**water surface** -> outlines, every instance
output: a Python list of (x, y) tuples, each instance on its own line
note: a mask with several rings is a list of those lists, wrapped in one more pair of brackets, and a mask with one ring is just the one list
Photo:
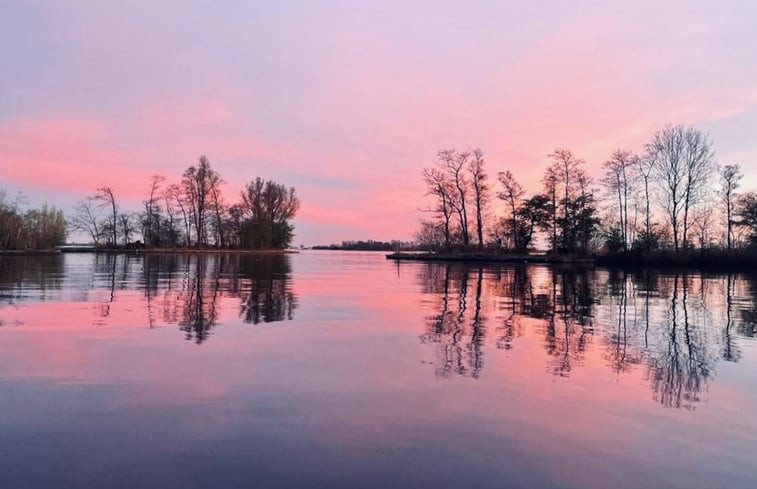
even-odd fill
[(0, 259), (0, 487), (228, 487), (589, 487), (744, 488), (757, 486), (753, 460), (757, 445), (757, 306), (754, 299), (757, 275), (668, 272), (627, 273), (615, 270), (537, 266), (483, 266), (389, 262), (381, 253), (323, 252), (284, 256), (184, 255), (127, 256), (81, 254)]

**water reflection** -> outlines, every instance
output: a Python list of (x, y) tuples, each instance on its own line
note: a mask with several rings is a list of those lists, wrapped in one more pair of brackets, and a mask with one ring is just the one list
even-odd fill
[[(482, 347), (486, 334), (486, 318), (483, 314), (481, 304), (483, 277), (483, 271), (479, 269), (473, 280), (475, 289), (473, 297), (468, 298), (468, 288), (469, 274), (448, 266), (443, 267), (430, 267), (423, 269), (430, 274), (421, 282), (429, 286), (428, 292), (439, 292), (440, 301), (438, 314), (428, 317), (426, 331), (421, 337), (421, 341), (438, 345), (437, 376), (447, 377), (453, 374), (469, 375), (477, 379), (484, 364)], [(450, 299), (453, 290), (456, 290), (454, 302)], [(473, 303), (469, 311), (468, 300)]]
[[(757, 423), (747, 414), (757, 407), (754, 371), (757, 360), (754, 299), (757, 283), (753, 276), (552, 268), (541, 266), (490, 267), (388, 262), (381, 253), (306, 252), (284, 257), (159, 255), (145, 256), (74, 255), (4, 261), (0, 271), (0, 393), (0, 454), (7, 469), (0, 471), (0, 487), (248, 487), (253, 480), (263, 487), (460, 487), (475, 481), (475, 487), (595, 487), (672, 488), (755, 487), (752, 452), (757, 448)], [(255, 327), (251, 324), (291, 319), (286, 327)]]
[(31, 289), (39, 300), (44, 300), (50, 297), (50, 291), (61, 290), (64, 274), (64, 263), (60, 256), (0, 256), (0, 304), (15, 303), (24, 299)]
[(755, 336), (754, 292), (757, 284), (754, 276), (730, 274), (709, 275), (702, 273), (607, 270), (588, 268), (555, 268), (532, 266), (493, 268), (450, 263), (423, 265), (417, 274), (426, 305), (433, 313), (426, 317), (422, 342), (434, 345), (437, 354), (436, 375), (443, 378), (458, 375), (479, 378), (484, 367), (484, 348), (488, 329), (492, 330), (494, 345), (502, 351), (517, 348), (518, 338), (539, 337), (545, 356), (545, 369), (550, 374), (565, 378), (582, 367), (589, 352), (596, 351), (613, 374), (622, 375), (642, 368), (654, 400), (667, 407), (693, 409), (702, 398), (715, 375), (717, 361), (738, 362), (742, 355), (737, 338)]
[(218, 322), (221, 302), (235, 299), (237, 316), (245, 323), (258, 324), (292, 319), (298, 304), (291, 285), (291, 264), (287, 255), (180, 254), (138, 255), (97, 254), (93, 255), (38, 257), (11, 257), (3, 259), (0, 269), (0, 305), (9, 303), (18, 304), (49, 299), (75, 301), (91, 304), (91, 314), (68, 318), (69, 322), (99, 326), (124, 323), (124, 318), (113, 319), (116, 309), (121, 316), (128, 314), (128, 321), (143, 323), (151, 328), (177, 324), (187, 339), (200, 343), (204, 342)]

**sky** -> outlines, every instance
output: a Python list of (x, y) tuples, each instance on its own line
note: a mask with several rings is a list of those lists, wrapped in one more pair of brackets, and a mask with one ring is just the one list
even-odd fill
[(204, 153), (225, 179), (226, 201), (235, 201), (244, 183), (258, 176), (296, 187), (302, 203), (296, 222), (295, 244), (325, 244), (350, 239), (411, 239), (425, 205), (421, 169), (433, 164), (440, 148), (483, 149), (490, 175), (509, 169), (529, 191), (536, 191), (550, 151), (565, 146), (584, 159), (595, 176), (614, 148), (640, 151), (652, 133), (667, 123), (693, 125), (711, 134), (719, 164), (742, 164), (745, 188), (757, 190), (757, 34), (757, 1), (665, 1), (380, 1), (88, 1), (0, 0), (0, 187), (11, 193), (24, 191), (31, 206), (47, 202), (69, 211), (78, 199), (105, 185), (112, 187), (123, 208), (137, 211), (148, 190), (148, 176), (159, 172), (173, 182)]

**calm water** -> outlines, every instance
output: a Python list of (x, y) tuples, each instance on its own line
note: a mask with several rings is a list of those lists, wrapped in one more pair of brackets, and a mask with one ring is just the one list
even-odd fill
[(0, 488), (72, 487), (304, 487), (576, 487), (752, 488), (756, 486), (757, 420), (757, 275), (680, 273), (629, 274), (599, 269), (557, 269), (543, 266), (495, 267), (389, 262), (379, 253), (306, 252), (289, 256), (112, 256), (83, 254), (0, 260)]

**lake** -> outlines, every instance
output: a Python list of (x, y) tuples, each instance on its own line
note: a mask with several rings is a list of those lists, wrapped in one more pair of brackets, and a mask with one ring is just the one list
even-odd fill
[(630, 272), (593, 268), (393, 262), (380, 253), (309, 251), (290, 255), (123, 255), (65, 254), (60, 256), (0, 258), (0, 488), (94, 487), (139, 488), (261, 487), (334, 488), (500, 487), (531, 488), (757, 488), (757, 338), (757, 275), (670, 271)]

